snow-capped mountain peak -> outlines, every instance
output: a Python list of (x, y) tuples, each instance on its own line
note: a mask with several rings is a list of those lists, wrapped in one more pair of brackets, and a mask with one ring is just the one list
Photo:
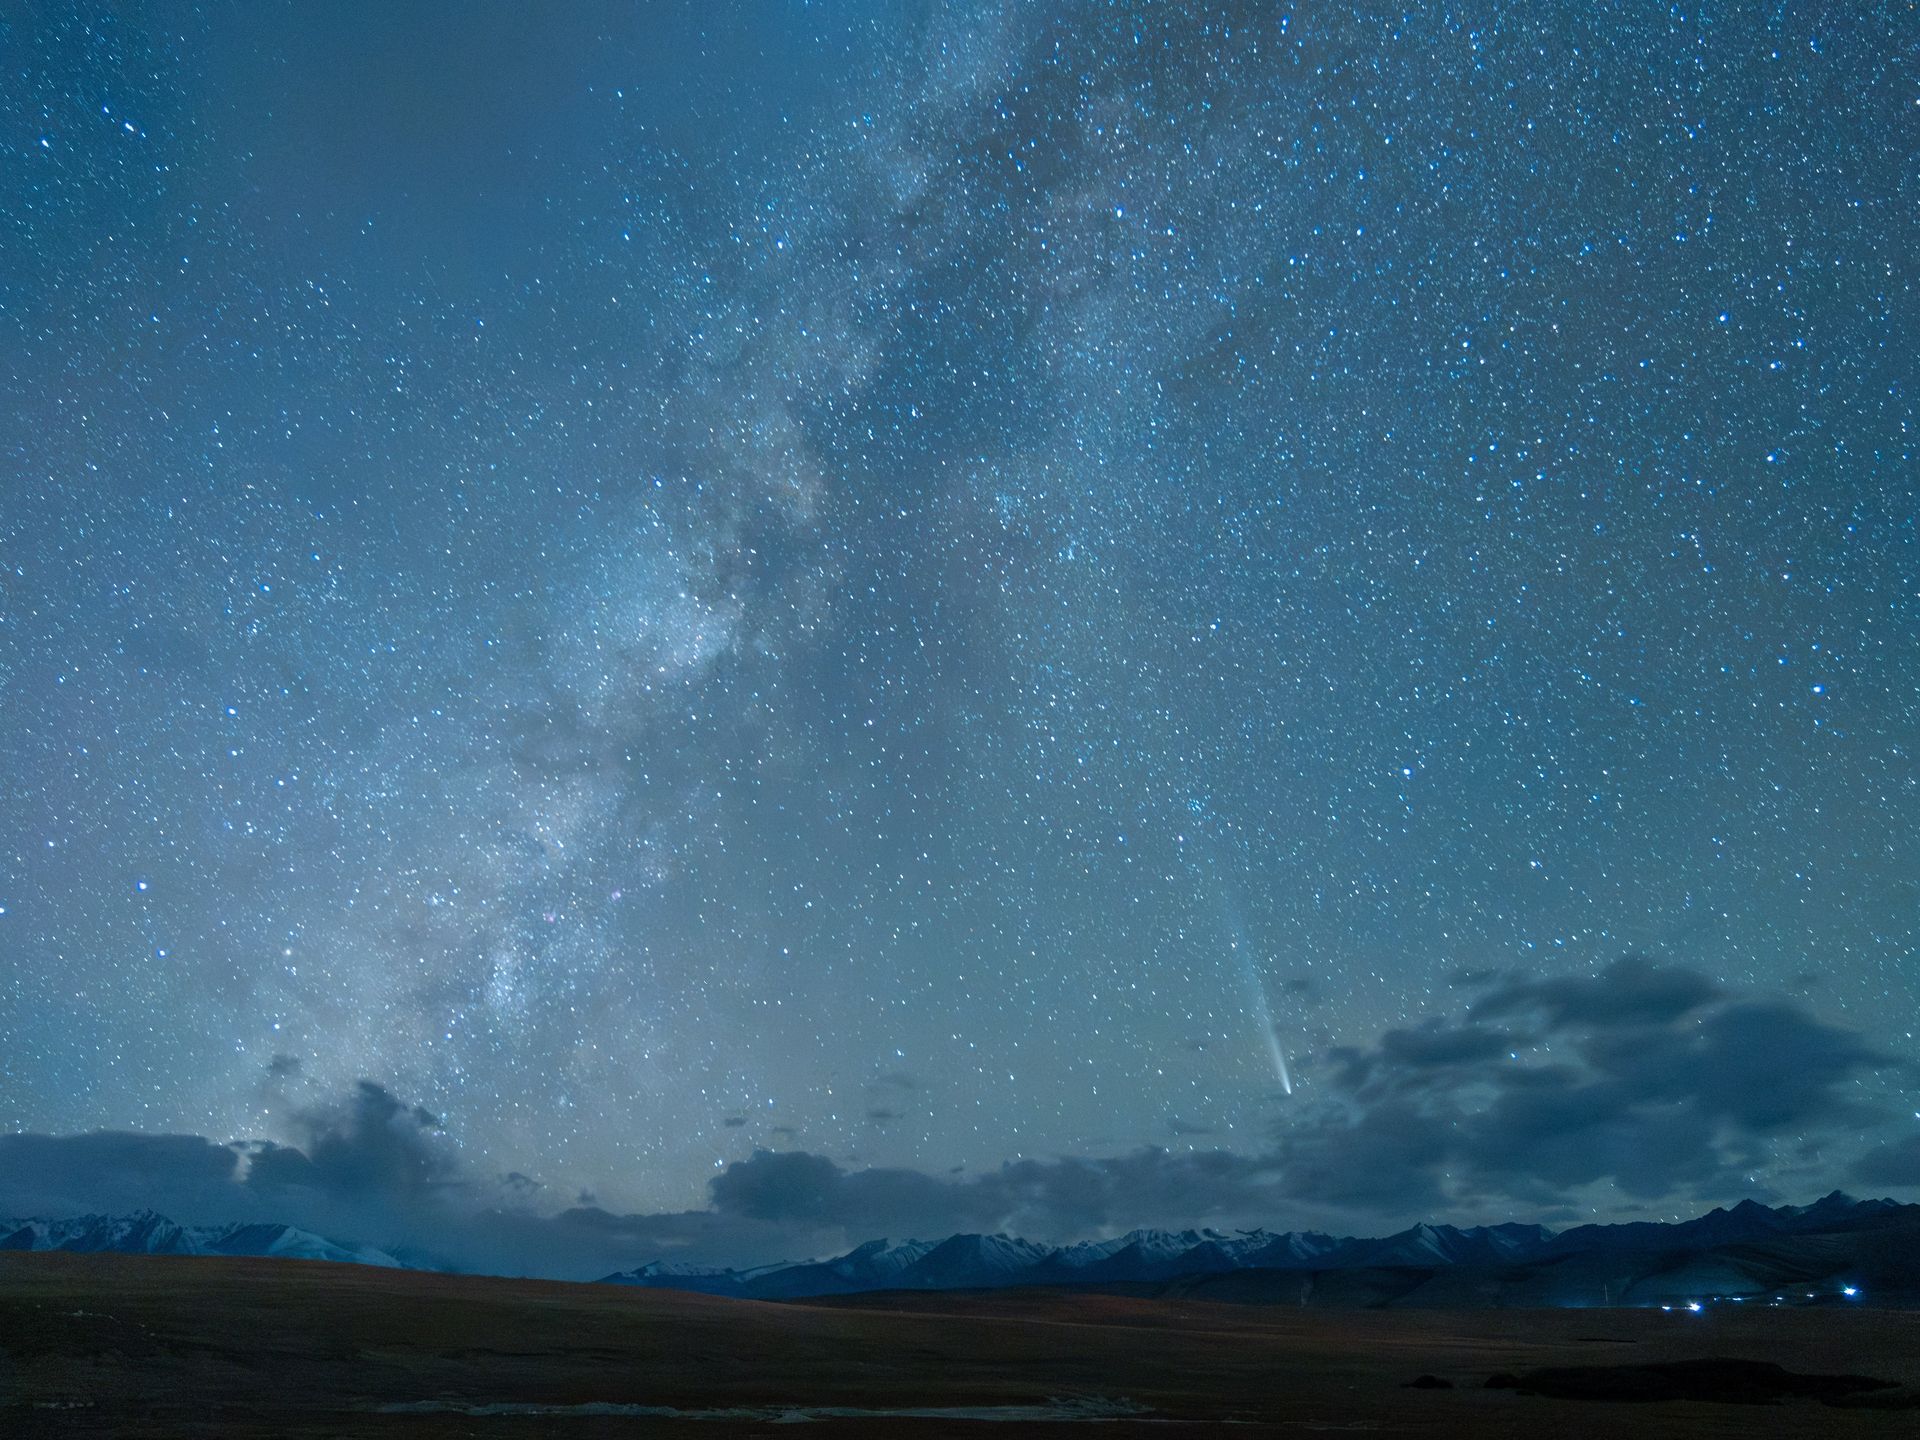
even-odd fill
[(253, 1256), (399, 1267), (400, 1262), (386, 1252), (370, 1247), (345, 1245), (289, 1225), (274, 1223), (244, 1223), (222, 1226), (184, 1227), (149, 1209), (125, 1216), (88, 1215), (63, 1219), (0, 1220), (0, 1249), (81, 1253)]

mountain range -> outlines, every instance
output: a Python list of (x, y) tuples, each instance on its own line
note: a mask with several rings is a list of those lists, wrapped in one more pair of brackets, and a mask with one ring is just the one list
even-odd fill
[[(1749, 1200), (1687, 1221), (1584, 1225), (1557, 1232), (1538, 1225), (1419, 1225), (1383, 1238), (1357, 1238), (1305, 1232), (1140, 1229), (1106, 1239), (1053, 1247), (1006, 1235), (958, 1234), (939, 1241), (874, 1239), (836, 1257), (736, 1269), (658, 1260), (604, 1278), (601, 1283), (677, 1290), (756, 1300), (795, 1300), (887, 1291), (928, 1291), (1042, 1286), (1265, 1304), (1440, 1307), (1838, 1303), (1920, 1306), (1920, 1206), (1886, 1199), (1858, 1200), (1837, 1191), (1809, 1205), (1771, 1207)], [(150, 1210), (130, 1215), (0, 1221), (0, 1250), (276, 1257), (427, 1269), (413, 1255), (342, 1243), (289, 1225), (268, 1223), (183, 1227)]]
[(1810, 1205), (1769, 1207), (1750, 1200), (1688, 1221), (1585, 1225), (1558, 1232), (1536, 1225), (1455, 1226), (1425, 1223), (1383, 1238), (1336, 1237), (1316, 1232), (1136, 1230), (1114, 1238), (1054, 1248), (1003, 1235), (959, 1234), (937, 1242), (872, 1240), (841, 1256), (740, 1270), (658, 1261), (604, 1278), (602, 1282), (770, 1300), (891, 1291), (1060, 1286), (1267, 1303), (1504, 1305), (1685, 1304), (1697, 1298), (1791, 1302), (1871, 1297), (1880, 1304), (1920, 1304), (1920, 1205), (1853, 1198), (1837, 1191)]
[(0, 1251), (59, 1251), (85, 1253), (254, 1256), (325, 1261), (403, 1268), (401, 1260), (376, 1248), (340, 1244), (299, 1228), (279, 1223), (244, 1223), (221, 1226), (184, 1227), (150, 1210), (123, 1217), (89, 1215), (63, 1220), (31, 1219), (0, 1220)]

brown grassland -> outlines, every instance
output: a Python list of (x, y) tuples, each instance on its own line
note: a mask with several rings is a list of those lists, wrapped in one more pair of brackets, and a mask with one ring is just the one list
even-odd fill
[[(1838, 1409), (1802, 1398), (1767, 1407), (1688, 1401), (1630, 1403), (1565, 1400), (1484, 1387), (1494, 1372), (1724, 1357), (1777, 1362), (1798, 1373), (1854, 1372), (1920, 1388), (1920, 1313), (1855, 1309), (1724, 1309), (1700, 1316), (1633, 1310), (1349, 1311), (1227, 1305), (1042, 1291), (868, 1296), (839, 1303), (769, 1304), (609, 1286), (444, 1276), (299, 1261), (0, 1253), (0, 1436), (598, 1436), (792, 1433), (774, 1421), (786, 1407), (855, 1407), (879, 1412), (1097, 1401), (1140, 1409), (1090, 1425), (1099, 1436), (1229, 1433), (1349, 1432), (1385, 1436), (1884, 1436), (1920, 1434), (1920, 1410)], [(1088, 1425), (886, 1415), (821, 1417), (807, 1433), (994, 1436), (1020, 1429), (1073, 1434)], [(597, 1403), (747, 1412), (699, 1421), (620, 1414), (471, 1414), (464, 1407), (505, 1404), (575, 1406)], [(427, 1402), (449, 1409), (384, 1414), (380, 1407)], [(1421, 1374), (1452, 1382), (1453, 1388), (1407, 1388)]]

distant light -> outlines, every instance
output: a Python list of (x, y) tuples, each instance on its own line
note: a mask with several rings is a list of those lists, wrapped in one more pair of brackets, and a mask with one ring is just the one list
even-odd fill
[(1691, 1312), (1696, 1313), (1700, 1313), (1703, 1308), (1700, 1302), (1696, 1301), (1689, 1301), (1686, 1308)]
[(1852, 1286), (1845, 1286), (1842, 1291), (1843, 1295), (1849, 1298), (1854, 1298), (1858, 1296), (1859, 1292), (1858, 1287)]

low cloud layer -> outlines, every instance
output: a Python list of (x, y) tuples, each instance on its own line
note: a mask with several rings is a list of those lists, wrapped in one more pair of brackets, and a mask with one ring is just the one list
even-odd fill
[(1421, 1218), (1552, 1217), (1578, 1207), (1706, 1206), (1777, 1184), (1812, 1192), (1841, 1180), (1897, 1189), (1920, 1188), (1920, 1137), (1901, 1133), (1875, 1082), (1909, 1068), (1793, 1002), (1729, 992), (1696, 972), (1629, 958), (1590, 978), (1539, 979), (1492, 974), (1463, 978), (1464, 1012), (1324, 1053), (1258, 1152), (1145, 1150), (1118, 1156), (1020, 1159), (977, 1174), (849, 1167), (818, 1153), (758, 1150), (714, 1176), (705, 1210), (621, 1216), (587, 1202), (557, 1213), (539, 1209), (545, 1188), (524, 1174), (479, 1178), (464, 1165), (437, 1117), (368, 1080), (328, 1102), (294, 1108), (287, 1140), (218, 1142), (200, 1136), (119, 1134), (0, 1136), (0, 1215), (60, 1215), (154, 1208), (186, 1223), (272, 1218), (466, 1269), (588, 1277), (661, 1257), (747, 1263), (821, 1253), (872, 1236), (1004, 1230), (1054, 1242), (1141, 1224), (1310, 1226), (1366, 1232)]
[(1796, 1003), (1729, 994), (1696, 972), (1630, 958), (1589, 979), (1482, 978), (1464, 1018), (1384, 1033), (1372, 1047), (1334, 1049), (1330, 1077), (1338, 1101), (1279, 1138), (1293, 1192), (1382, 1214), (1415, 1201), (1433, 1210), (1499, 1210), (1517, 1204), (1550, 1211), (1597, 1187), (1636, 1202), (1677, 1198), (1707, 1202), (1751, 1189), (1745, 1177), (1774, 1167), (1771, 1147), (1814, 1131), (1840, 1133), (1887, 1119), (1869, 1102), (1864, 1082), (1899, 1065), (1850, 1031), (1821, 1022)]
[(1852, 1174), (1857, 1183), (1870, 1186), (1881, 1186), (1920, 1192), (1920, 1135), (1911, 1135), (1900, 1141), (1878, 1145), (1866, 1152), (1853, 1167)]

